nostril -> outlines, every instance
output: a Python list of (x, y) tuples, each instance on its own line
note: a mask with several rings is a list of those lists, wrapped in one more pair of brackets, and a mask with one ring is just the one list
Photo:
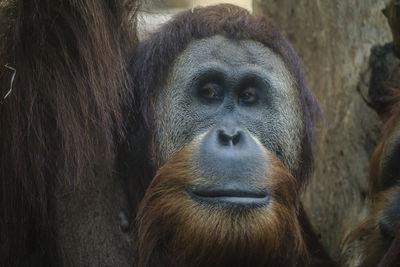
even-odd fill
[(238, 144), (240, 141), (241, 137), (241, 133), (239, 132), (237, 132), (232, 138), (232, 143), (234, 146)]
[(235, 146), (239, 143), (242, 138), (242, 136), (241, 132), (236, 131), (232, 131), (235, 133), (231, 134), (226, 133), (226, 131), (222, 130), (218, 130), (217, 133), (218, 137), (217, 137), (220, 144), (224, 146), (231, 146), (231, 145)]
[(229, 146), (231, 142), (232, 138), (231, 136), (227, 134), (222, 130), (218, 130), (218, 139), (219, 143), (225, 146)]

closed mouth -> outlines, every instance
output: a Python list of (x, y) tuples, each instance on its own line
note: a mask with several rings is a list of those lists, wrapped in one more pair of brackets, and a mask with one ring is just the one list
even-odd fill
[(200, 201), (204, 201), (209, 202), (216, 204), (220, 203), (220, 204), (243, 205), (264, 205), (269, 203), (269, 196), (266, 191), (254, 190), (226, 189), (196, 189), (190, 191), (191, 195)]

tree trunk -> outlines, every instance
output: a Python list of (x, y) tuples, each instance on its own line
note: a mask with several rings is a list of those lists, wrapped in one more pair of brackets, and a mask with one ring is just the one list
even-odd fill
[(390, 29), (381, 11), (385, 6), (385, 1), (369, 0), (357, 1), (349, 0), (316, 1), (312, 0), (255, 0), (253, 12), (266, 14), (272, 18), (292, 43), (303, 62), (308, 83), (318, 100), (325, 116), (316, 129), (317, 135), (315, 142), (315, 169), (303, 195), (303, 200), (315, 229), (332, 256), (336, 257), (344, 236), (365, 216), (367, 205), (368, 164), (370, 156), (379, 138), (381, 123), (377, 114), (367, 103), (370, 72), (369, 60), (372, 46), (391, 41)]

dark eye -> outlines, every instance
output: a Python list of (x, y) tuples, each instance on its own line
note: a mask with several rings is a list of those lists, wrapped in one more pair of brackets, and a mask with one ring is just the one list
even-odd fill
[(247, 88), (239, 94), (239, 100), (240, 102), (249, 103), (254, 103), (258, 100), (257, 99), (256, 89), (251, 87), (249, 88)]
[(201, 87), (199, 92), (200, 96), (208, 100), (222, 100), (223, 98), (223, 92), (222, 88), (218, 85), (213, 83), (209, 83)]

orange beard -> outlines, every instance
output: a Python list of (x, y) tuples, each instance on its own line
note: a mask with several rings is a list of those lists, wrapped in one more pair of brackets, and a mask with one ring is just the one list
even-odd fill
[(270, 194), (270, 201), (268, 205), (248, 208), (240, 207), (231, 208), (210, 204), (195, 201), (186, 189), (188, 185), (205, 180), (194, 175), (195, 172), (191, 158), (197, 143), (193, 142), (180, 151), (160, 169), (150, 185), (140, 205), (137, 217), (137, 250), (138, 266), (295, 266), (307, 266), (308, 256), (297, 216), (300, 204), (296, 180), (283, 166), (281, 162), (270, 152), (265, 150), (265, 167), (268, 171), (264, 186)]

